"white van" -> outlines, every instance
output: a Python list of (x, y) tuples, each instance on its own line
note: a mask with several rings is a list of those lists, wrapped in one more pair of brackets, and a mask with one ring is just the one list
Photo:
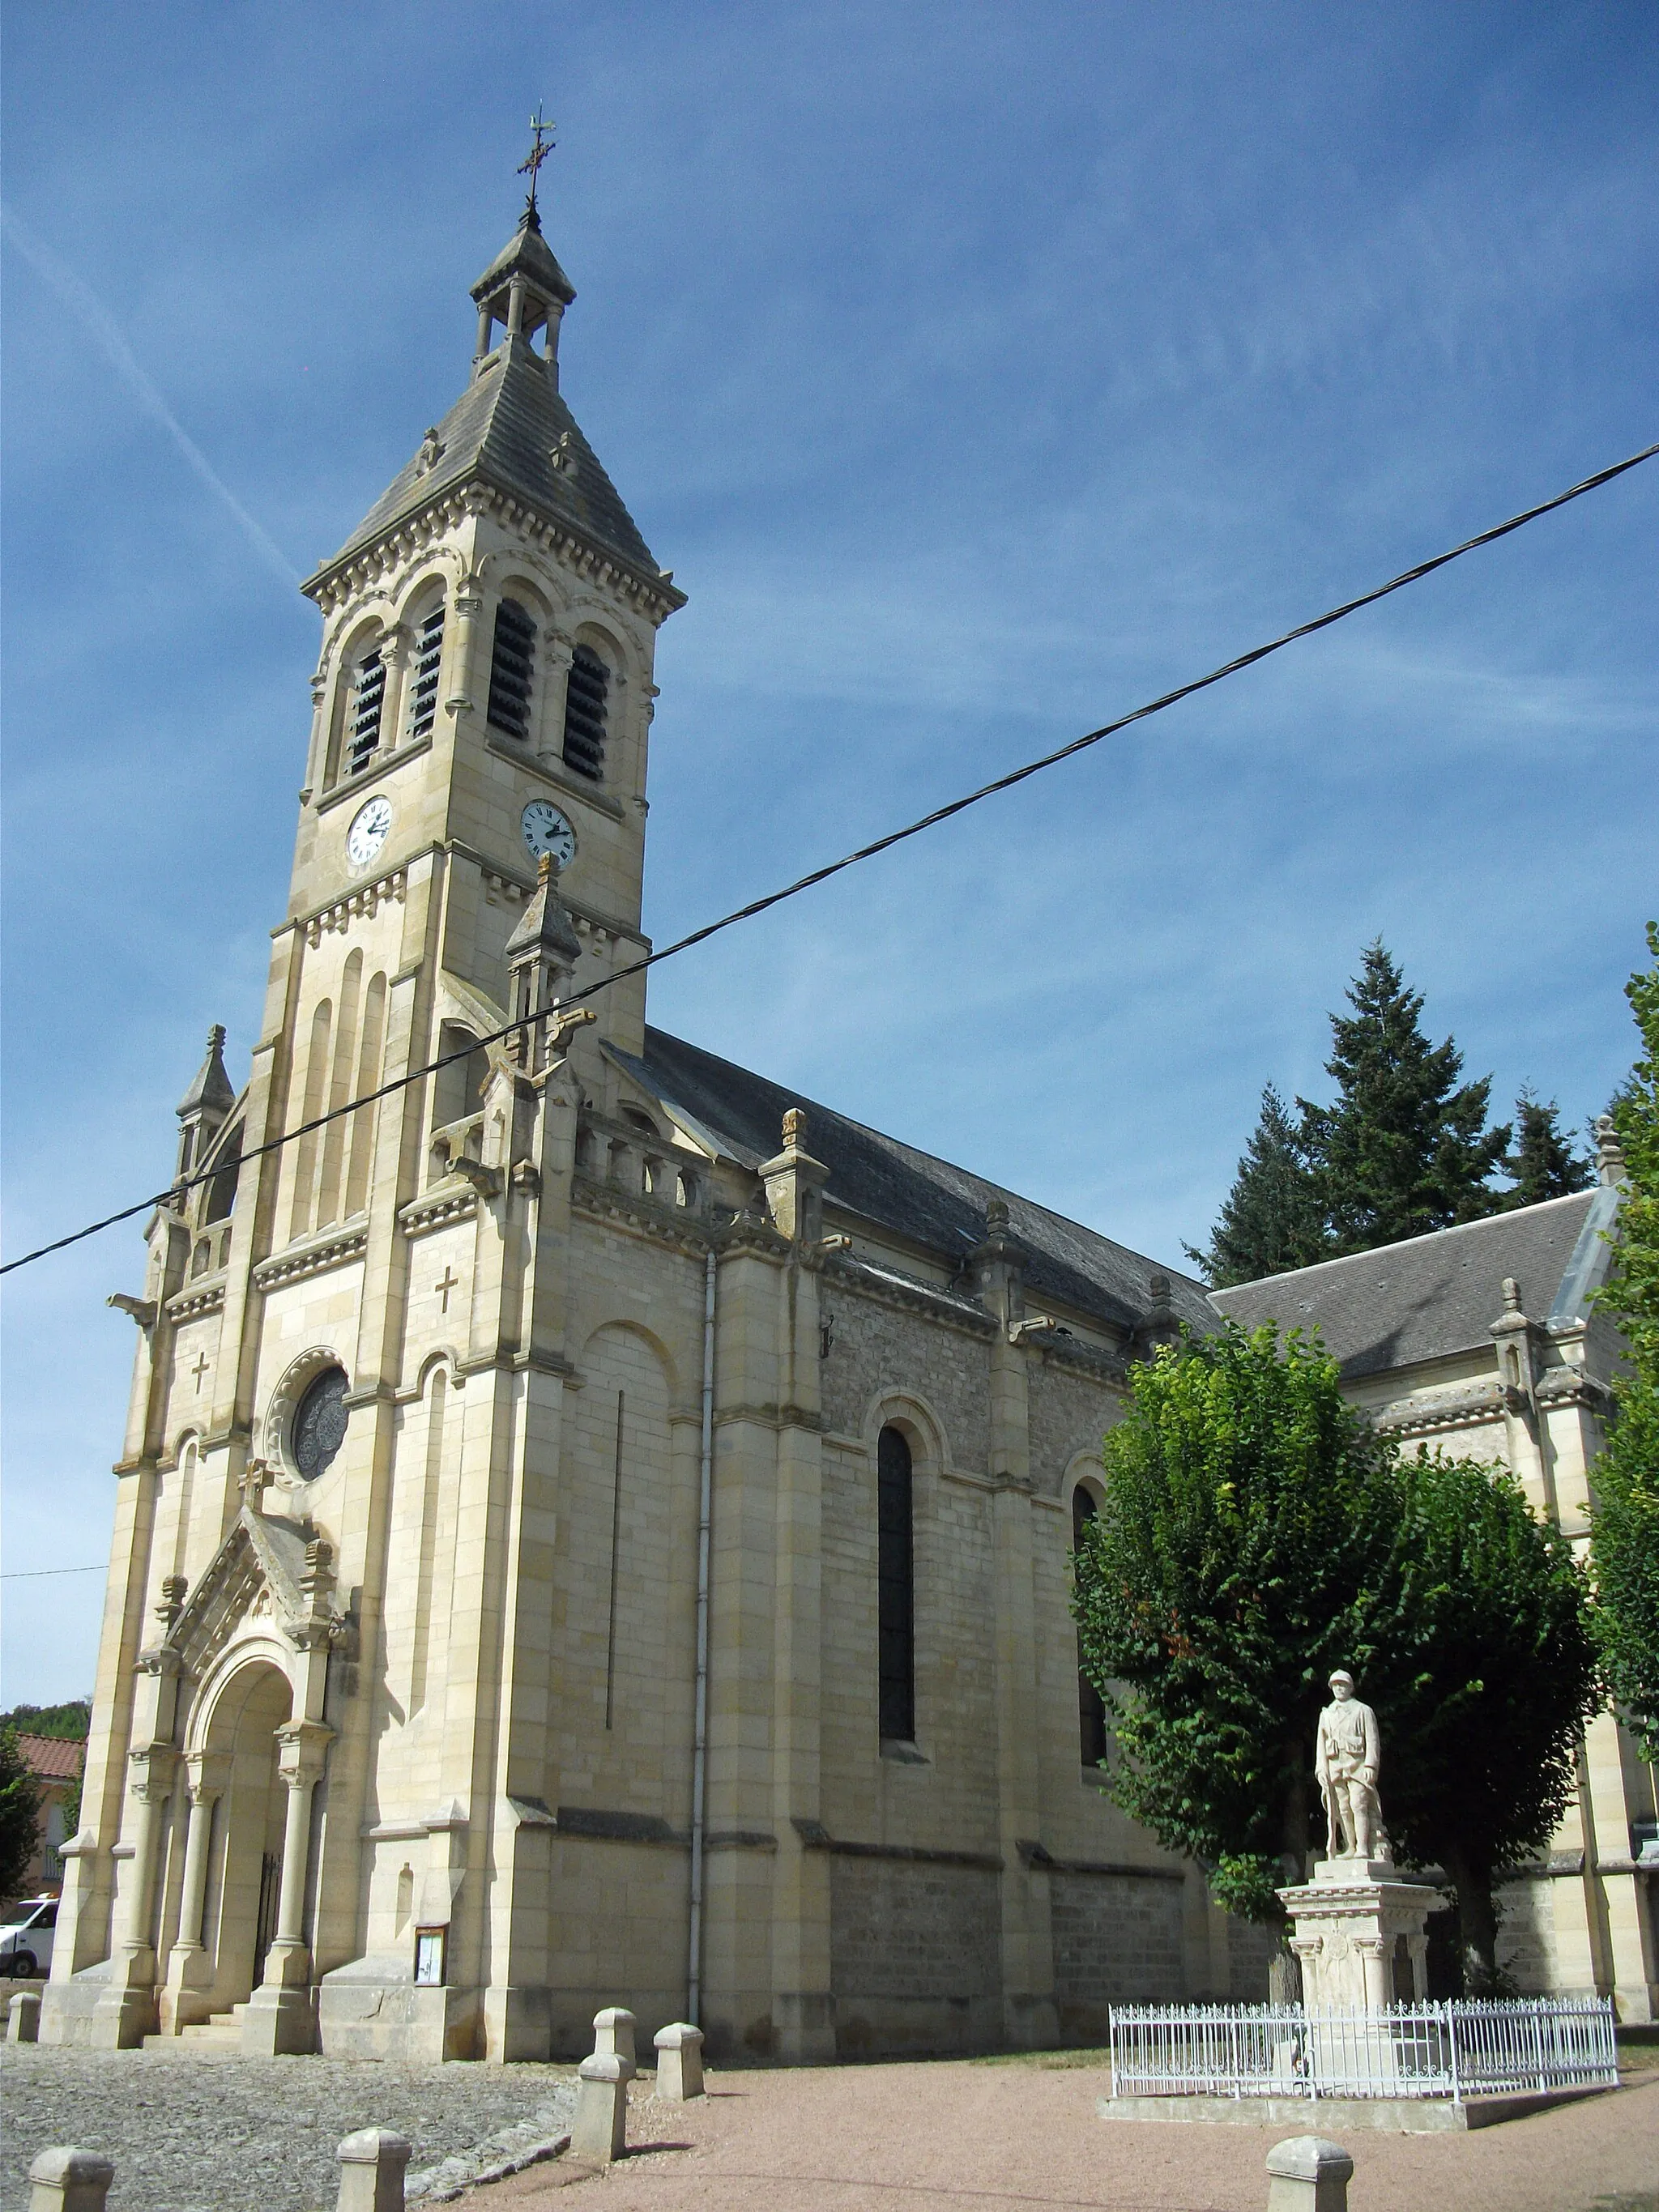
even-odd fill
[(27, 1978), (46, 1975), (50, 1968), (59, 1900), (54, 1897), (23, 1900), (7, 1908), (0, 1920), (0, 1978)]

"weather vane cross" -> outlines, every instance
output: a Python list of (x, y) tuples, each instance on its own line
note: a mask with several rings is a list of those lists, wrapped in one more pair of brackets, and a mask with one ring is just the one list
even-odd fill
[(533, 214), (537, 209), (537, 192), (540, 167), (554, 149), (556, 123), (544, 120), (539, 102), (538, 110), (531, 118), (532, 138), (532, 150), (525, 161), (519, 165), (518, 174), (528, 173), (531, 179), (527, 202), (528, 210)]

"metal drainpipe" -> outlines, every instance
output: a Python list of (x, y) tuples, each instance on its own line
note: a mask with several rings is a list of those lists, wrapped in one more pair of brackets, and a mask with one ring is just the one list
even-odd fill
[(687, 2017), (691, 2026), (701, 2025), (703, 1881), (706, 1820), (706, 1775), (708, 1731), (714, 1390), (715, 1329), (716, 1259), (712, 1249), (705, 1257), (702, 1375), (702, 1378), (694, 1735)]

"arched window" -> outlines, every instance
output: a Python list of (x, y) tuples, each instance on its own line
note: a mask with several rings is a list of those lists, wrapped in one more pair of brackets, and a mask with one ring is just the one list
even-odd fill
[(913, 1742), (915, 1732), (914, 1593), (913, 1472), (909, 1445), (901, 1431), (889, 1425), (880, 1431), (878, 1453), (878, 1733), (883, 1739)]
[(435, 723), (445, 616), (444, 604), (441, 599), (421, 619), (416, 627), (414, 662), (410, 676), (408, 734), (411, 740), (429, 733)]
[(562, 753), (565, 765), (595, 781), (603, 781), (610, 672), (599, 655), (590, 647), (580, 643), (575, 647), (568, 675)]
[[(1078, 1680), (1080, 1757), (1085, 1768), (1097, 1768), (1108, 1756), (1108, 1735), (1105, 1708), (1100, 1692), (1082, 1670), (1081, 1638)], [(1094, 1495), (1084, 1483), (1079, 1482), (1073, 1493), (1073, 1549), (1080, 1548), (1087, 1526), (1098, 1510)]]
[(503, 597), (497, 609), (494, 634), (488, 706), (488, 723), (518, 739), (528, 738), (536, 625), (527, 610), (516, 600)]
[(380, 744), (387, 672), (379, 647), (358, 661), (353, 677), (348, 717), (346, 773), (356, 774), (367, 765)]
[(348, 1383), (343, 1370), (331, 1366), (319, 1374), (305, 1392), (294, 1418), (290, 1446), (295, 1468), (307, 1480), (320, 1477), (337, 1455), (345, 1436), (349, 1413), (344, 1403)]
[(220, 1148), (212, 1178), (207, 1188), (207, 1194), (202, 1218), (205, 1224), (212, 1224), (228, 1218), (234, 1208), (239, 1176), (243, 1132), (240, 1124), (230, 1131)]

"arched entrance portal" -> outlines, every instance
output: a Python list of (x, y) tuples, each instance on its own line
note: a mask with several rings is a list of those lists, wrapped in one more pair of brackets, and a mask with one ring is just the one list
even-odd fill
[(203, 1941), (212, 1959), (213, 2010), (221, 2010), (246, 1999), (263, 1978), (266, 1954), (276, 1934), (289, 1792), (278, 1771), (281, 1746), (276, 1733), (291, 1717), (292, 1693), (287, 1676), (270, 1663), (257, 1662), (237, 1671), (214, 1705), (207, 1733), (204, 1765), (221, 1783), (219, 1849), (214, 1853), (216, 1880), (204, 1900)]
[(271, 1658), (249, 1656), (205, 1700), (185, 1761), (189, 1807), (178, 1936), (169, 1959), (158, 2010), (164, 2033), (179, 2034), (219, 2017), (213, 2036), (235, 2047), (240, 2030), (232, 2014), (260, 1984), (277, 1929), (291, 1792), (281, 1768), (285, 1738), (291, 1735), (292, 1689), (286, 1671)]

